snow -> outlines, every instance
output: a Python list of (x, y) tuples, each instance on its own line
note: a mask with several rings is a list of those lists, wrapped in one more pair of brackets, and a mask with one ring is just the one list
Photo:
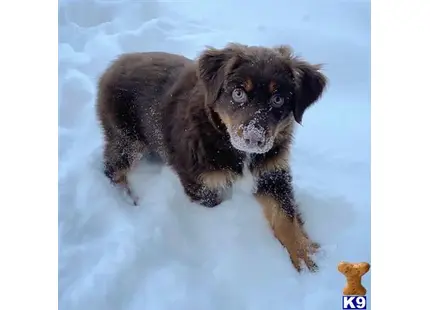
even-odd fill
[[(342, 260), (370, 262), (370, 1), (313, 0), (301, 1), (158, 1), (108, 0), (60, 0), (59, 19), (59, 309), (99, 310), (120, 309), (176, 310), (263, 309), (326, 310), (341, 309), (341, 298), (345, 280), (336, 265)], [(302, 207), (309, 234), (323, 246), (317, 260), (321, 270), (316, 274), (297, 274), (290, 262), (287, 254), (273, 236), (264, 219), (260, 208), (249, 193), (250, 183), (248, 178), (235, 187), (232, 199), (211, 210), (188, 202), (175, 175), (167, 168), (143, 163), (131, 175), (131, 185), (140, 198), (140, 207), (129, 206), (103, 175), (101, 161), (101, 133), (95, 117), (94, 103), (97, 78), (115, 56), (123, 52), (159, 50), (174, 52), (193, 58), (206, 44), (220, 47), (230, 41), (262, 45), (291, 44), (296, 52), (312, 62), (323, 63), (330, 82), (329, 89), (319, 103), (306, 113), (296, 135), (292, 161), (297, 198)], [(370, 272), (362, 278), (370, 300)]]

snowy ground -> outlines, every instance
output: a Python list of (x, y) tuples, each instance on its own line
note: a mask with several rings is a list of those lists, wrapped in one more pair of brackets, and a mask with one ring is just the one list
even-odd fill
[[(289, 1), (284, 0), (244, 1), (217, 0), (213, 1), (75, 0), (60, 1), (59, 20), (59, 161), (59, 234), (60, 242), (59, 265), (59, 295), (60, 309), (195, 310), (340, 309), (344, 278), (336, 269), (339, 260), (370, 261), (370, 1), (337, 0)], [(223, 46), (228, 41), (262, 45), (291, 44), (296, 51), (311, 61), (326, 63), (326, 72), (330, 79), (330, 87), (322, 100), (304, 116), (304, 126), (299, 128), (293, 153), (293, 168), (297, 197), (302, 205), (309, 233), (323, 245), (323, 251), (317, 260), (322, 270), (317, 274), (297, 275), (284, 251), (271, 234), (257, 204), (247, 192), (249, 181), (237, 186), (233, 199), (214, 209), (207, 209), (187, 202), (177, 179), (169, 169), (142, 165), (132, 176), (132, 184), (142, 198), (141, 206), (136, 209), (124, 203), (111, 188), (101, 169), (101, 138), (94, 114), (95, 84), (99, 74), (115, 56), (122, 52), (160, 50), (181, 53), (192, 58), (206, 45)], [(370, 292), (370, 271), (362, 280)]]

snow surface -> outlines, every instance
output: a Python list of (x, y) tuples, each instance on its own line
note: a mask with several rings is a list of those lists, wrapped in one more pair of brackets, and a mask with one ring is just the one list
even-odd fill
[[(345, 279), (337, 270), (339, 260), (370, 261), (370, 1), (337, 0), (289, 1), (284, 0), (246, 1), (219, 0), (215, 1), (60, 0), (59, 9), (59, 295), (60, 309), (98, 310), (121, 309), (159, 310), (282, 309), (341, 309), (341, 297)], [(232, 199), (211, 210), (188, 202), (180, 187), (177, 177), (167, 168), (142, 164), (131, 176), (132, 185), (141, 198), (141, 206), (134, 208), (127, 205), (104, 177), (101, 166), (101, 136), (94, 112), (95, 87), (98, 76), (113, 58), (121, 52), (159, 50), (180, 53), (193, 58), (206, 44), (220, 47), (230, 41), (262, 45), (291, 44), (297, 52), (313, 62), (323, 62), (330, 80), (330, 87), (322, 100), (305, 114), (302, 127), (298, 128), (292, 158), (297, 198), (302, 207), (310, 235), (324, 247), (317, 260), (321, 268), (318, 274), (297, 274), (290, 262), (287, 254), (272, 235), (257, 204), (248, 193), (250, 182), (246, 180), (237, 186)], [(370, 272), (362, 278), (370, 299)]]

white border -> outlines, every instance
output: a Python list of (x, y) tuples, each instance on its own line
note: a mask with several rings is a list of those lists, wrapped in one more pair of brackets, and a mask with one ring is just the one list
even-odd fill
[(26, 1), (5, 1), (0, 4), (1, 60), (0, 73), (1, 85), (0, 132), (2, 149), (1, 153), (2, 175), (0, 218), (0, 309), (35, 309), (40, 308), (46, 310), (57, 309), (57, 285), (58, 258), (57, 253), (58, 211), (58, 179), (57, 175), (58, 139), (58, 86), (57, 82), (58, 46), (58, 1)]
[(430, 243), (424, 238), (430, 236), (426, 213), (430, 210), (430, 189), (428, 180), (430, 155), (429, 151), (430, 117), (428, 110), (430, 106), (430, 76), (429, 57), (430, 53), (428, 35), (430, 15), (428, 1), (406, 1), (392, 0), (390, 1), (372, 1), (372, 129), (372, 245), (371, 249), (372, 259), (372, 309), (418, 309), (426, 307), (428, 296), (429, 257), (426, 253), (426, 247)]
[[(0, 282), (1, 288), (0, 309), (57, 309), (57, 284), (58, 182), (57, 174), (58, 166), (58, 69), (58, 3), (53, 1), (35, 1), (3, 2), (0, 6), (1, 17), (0, 22), (2, 45), (1, 53), (2, 99), (0, 132), (3, 149), (1, 157), (4, 170), (0, 212), (0, 239), (1, 247)], [(430, 90), (429, 45), (425, 46), (430, 13), (428, 1), (374, 1), (372, 5), (372, 268), (372, 309), (412, 309), (425, 306), (427, 298), (428, 257), (425, 250), (428, 243), (424, 236), (429, 236), (426, 212), (430, 209), (428, 176), (430, 156), (429, 152), (430, 114), (430, 96), (426, 93)]]

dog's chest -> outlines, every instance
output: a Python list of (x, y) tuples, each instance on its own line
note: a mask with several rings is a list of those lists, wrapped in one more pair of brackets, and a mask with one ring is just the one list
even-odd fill
[(219, 141), (215, 141), (212, 143), (206, 143), (205, 148), (207, 163), (215, 169), (218, 169), (222, 170), (227, 169), (237, 173), (241, 174), (242, 170), (242, 166), (243, 156), (231, 147)]
[(252, 157), (248, 154), (246, 155), (245, 155), (241, 162), (241, 166), (242, 168), (241, 172), (240, 177), (236, 179), (233, 185), (233, 188), (239, 189), (243, 192), (248, 193), (252, 193), (254, 189), (254, 181), (255, 183), (254, 177), (251, 173), (249, 168), (252, 161)]
[(248, 170), (249, 172), (249, 165), (251, 164), (252, 158), (250, 154), (245, 154), (243, 161), (243, 166), (244, 170)]
[(242, 162), (242, 174), (244, 178), (252, 177), (251, 171), (250, 170), (250, 166), (252, 161), (252, 157), (250, 154), (246, 154)]

